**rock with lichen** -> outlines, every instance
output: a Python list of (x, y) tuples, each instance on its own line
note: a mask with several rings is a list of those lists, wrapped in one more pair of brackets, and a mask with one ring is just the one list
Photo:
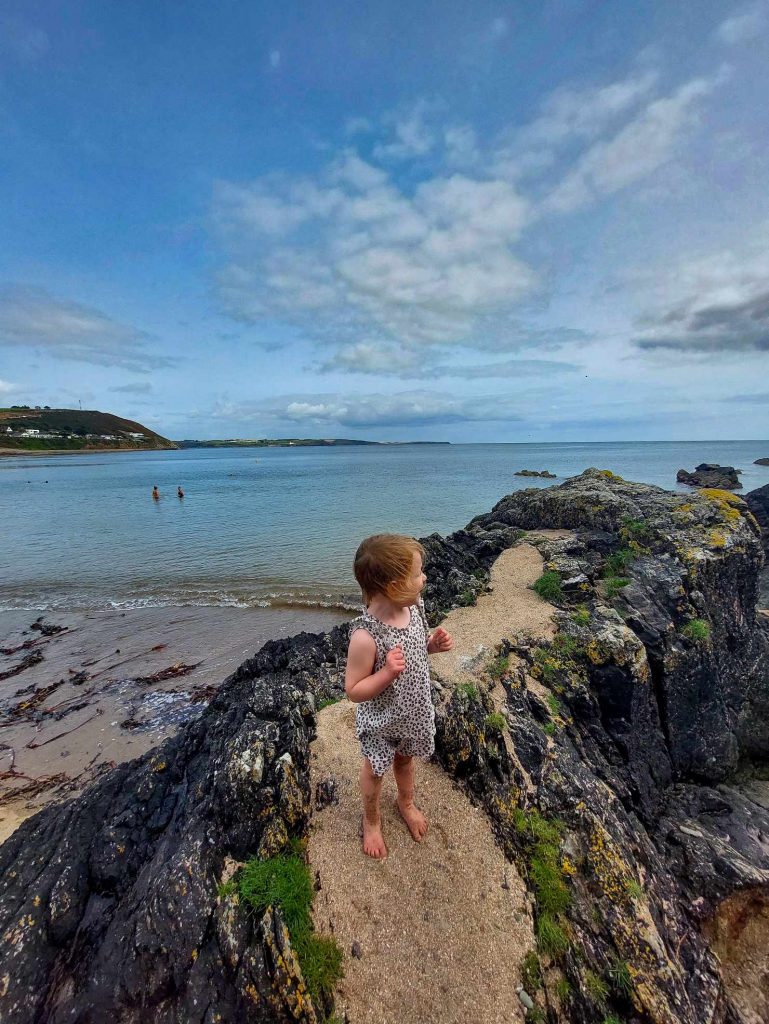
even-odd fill
[[(493, 522), (500, 529), (573, 529), (573, 538), (540, 543), (548, 567), (567, 554), (599, 569), (587, 575), (592, 585), (577, 598), (562, 590), (557, 635), (550, 646), (533, 648), (527, 641), (504, 644), (499, 653), (513, 653), (517, 668), (502, 677), (514, 758), (485, 726), (489, 702), (482, 690), (474, 700), (459, 691), (438, 709), (438, 751), (444, 765), (486, 810), (507, 853), (517, 860), (533, 891), (547, 1003), (555, 1020), (600, 1022), (608, 1015), (658, 1024), (753, 1021), (754, 1006), (740, 1004), (703, 932), (738, 892), (769, 894), (769, 793), (760, 782), (743, 783), (744, 771), (766, 778), (769, 761), (769, 642), (756, 612), (757, 578), (764, 560), (757, 527), (745, 503), (728, 491), (713, 488), (685, 496), (625, 481), (606, 471), (591, 470), (559, 487), (511, 494), (465, 530), (483, 536)], [(621, 570), (625, 584), (608, 596), (606, 582)], [(741, 919), (740, 928), (761, 928), (759, 914)]]

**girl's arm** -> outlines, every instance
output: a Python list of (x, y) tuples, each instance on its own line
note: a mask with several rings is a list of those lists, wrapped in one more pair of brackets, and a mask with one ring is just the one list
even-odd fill
[(355, 703), (371, 699), (387, 689), (405, 668), (405, 661), (401, 648), (397, 647), (388, 653), (385, 665), (377, 672), (372, 672), (376, 659), (376, 645), (372, 636), (364, 629), (357, 629), (352, 635), (349, 644), (345, 680), (345, 691), (349, 699)]

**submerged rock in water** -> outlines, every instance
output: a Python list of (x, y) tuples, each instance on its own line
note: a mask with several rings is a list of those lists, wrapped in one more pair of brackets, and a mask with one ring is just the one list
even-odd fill
[[(543, 992), (553, 1020), (594, 1022), (611, 1015), (656, 1024), (739, 1024), (751, 1012), (712, 952), (710, 938), (742, 891), (760, 908), (769, 889), (769, 803), (742, 777), (765, 774), (769, 758), (769, 629), (756, 616), (757, 581), (764, 559), (757, 523), (742, 500), (724, 490), (685, 495), (624, 481), (607, 471), (589, 470), (559, 486), (518, 491), (449, 537), (427, 537), (427, 612), (434, 623), (446, 608), (471, 602), (487, 585), (489, 567), (527, 531), (570, 530), (571, 536), (545, 534), (536, 540), (550, 574), (579, 583), (552, 589), (559, 631), (553, 641), (514, 640), (515, 622), (496, 662), (510, 666), (489, 681), (505, 699), (501, 716), (486, 686), (439, 689), (437, 752), (442, 764), (488, 814), (503, 849), (527, 877), (535, 909)], [(253, 917), (220, 885), (233, 861), (274, 854), (306, 830), (309, 805), (309, 743), (313, 735), (315, 701), (341, 695), (347, 629), (271, 642), (227, 680), (204, 713), (153, 753), (110, 772), (75, 801), (47, 809), (23, 824), (0, 849), (0, 1016), (9, 1023), (119, 1020), (123, 1022), (310, 1021), (316, 1018), (280, 915)]]
[(742, 484), (739, 480), (740, 471), (730, 466), (703, 463), (697, 466), (693, 473), (683, 469), (679, 470), (676, 478), (678, 482), (682, 482), (693, 486), (705, 488), (718, 488), (732, 490), (742, 488)]
[(538, 477), (555, 479), (556, 475), (546, 470), (540, 471), (536, 471), (526, 469), (517, 471), (513, 475), (529, 477)]

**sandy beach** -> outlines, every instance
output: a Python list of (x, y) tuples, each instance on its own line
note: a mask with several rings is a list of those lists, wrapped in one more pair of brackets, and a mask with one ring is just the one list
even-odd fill
[(26, 818), (50, 802), (72, 796), (113, 765), (134, 758), (163, 741), (183, 723), (201, 712), (224, 679), (268, 640), (301, 632), (326, 630), (350, 617), (342, 611), (319, 609), (186, 607), (60, 613), (51, 611), (36, 623), (39, 613), (32, 611), (0, 612), (0, 843)]

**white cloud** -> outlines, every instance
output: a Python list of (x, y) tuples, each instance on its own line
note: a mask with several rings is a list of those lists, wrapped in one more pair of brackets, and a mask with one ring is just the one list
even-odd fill
[(657, 274), (647, 288), (646, 312), (638, 320), (639, 329), (634, 339), (636, 346), (647, 350), (664, 349), (686, 352), (769, 352), (769, 224), (765, 224), (738, 250), (723, 249), (711, 254), (695, 256)]
[(654, 100), (610, 139), (598, 141), (581, 156), (576, 165), (550, 194), (545, 203), (545, 208), (554, 211), (567, 212), (599, 196), (612, 193), (652, 173), (672, 158), (685, 132), (697, 122), (699, 101), (713, 90), (717, 80), (698, 78), (686, 83), (669, 96)]
[(716, 36), (719, 41), (727, 45), (737, 45), (744, 42), (748, 42), (765, 28), (767, 17), (767, 5), (763, 3), (757, 3), (743, 11), (728, 18), (721, 23), (716, 30)]
[(434, 132), (426, 124), (428, 106), (424, 100), (419, 100), (410, 109), (391, 116), (384, 119), (384, 125), (391, 129), (392, 141), (378, 144), (374, 147), (373, 154), (376, 160), (391, 160), (410, 159), (426, 156), (434, 147), (436, 140)]
[(418, 426), (447, 424), (460, 422), (519, 421), (518, 402), (515, 396), (475, 396), (471, 398), (439, 394), (433, 391), (415, 390), (396, 394), (343, 395), (335, 394), (318, 395), (280, 396), (257, 403), (229, 403), (219, 406), (214, 418), (242, 422), (267, 420), (303, 424), (309, 428), (334, 426), (357, 429), (380, 427), (407, 428)]
[(245, 186), (220, 183), (214, 197), (214, 219), (229, 261), (219, 275), (220, 292), (230, 313), (247, 321), (273, 315), (298, 323), (319, 338), (334, 334), (339, 345), (355, 343), (364, 338), (426, 344), (461, 340), (469, 335), (480, 318), (506, 308), (536, 287), (536, 276), (510, 248), (520, 236), (528, 216), (528, 205), (509, 182), (481, 180), (458, 174), (434, 177), (419, 184), (410, 196), (395, 186), (388, 174), (348, 152), (331, 164), (317, 180), (261, 181)]
[(11, 393), (17, 390), (19, 388), (16, 384), (0, 379), (0, 394), (6, 394)]
[(342, 372), (410, 380), (419, 379), (427, 380), (448, 378), (471, 379), (510, 379), (538, 377), (548, 379), (554, 375), (578, 370), (578, 364), (556, 360), (534, 359), (512, 359), (481, 364), (448, 365), (435, 355), (397, 345), (380, 345), (362, 342), (357, 344), (343, 347), (330, 359), (319, 367), (320, 372)]
[(147, 372), (154, 367), (169, 365), (170, 360), (148, 352), (149, 336), (134, 328), (118, 323), (97, 310), (74, 302), (57, 298), (40, 288), (17, 285), (0, 286), (0, 345), (47, 349), (48, 354), (63, 359), (119, 367), (139, 372)]

